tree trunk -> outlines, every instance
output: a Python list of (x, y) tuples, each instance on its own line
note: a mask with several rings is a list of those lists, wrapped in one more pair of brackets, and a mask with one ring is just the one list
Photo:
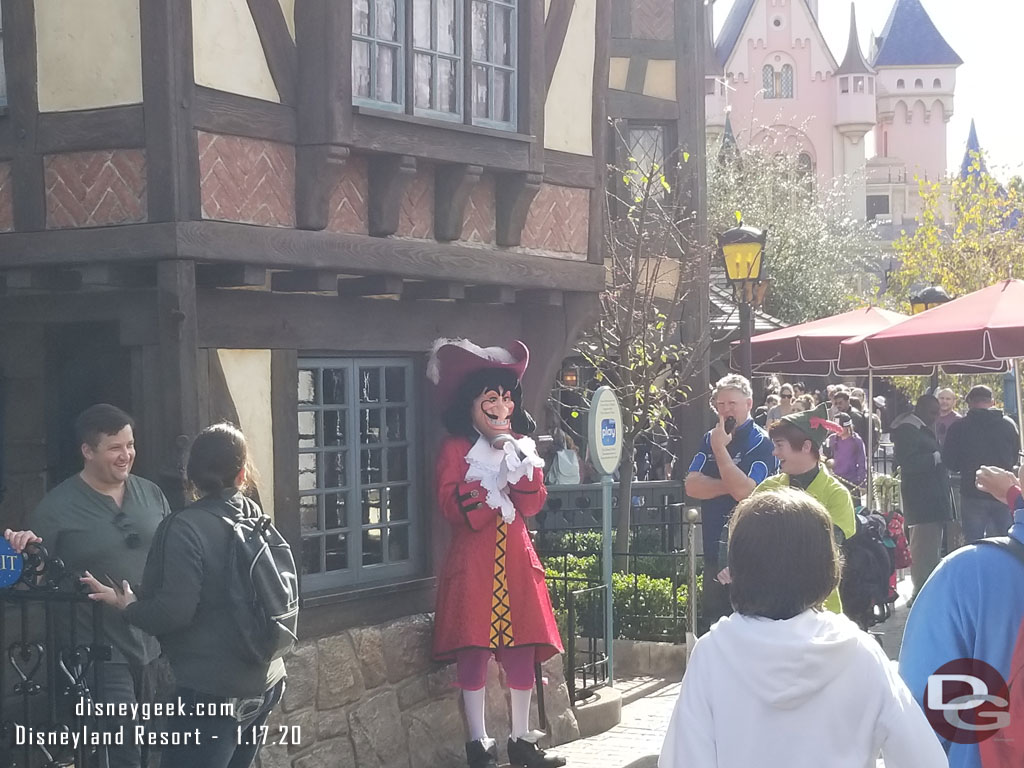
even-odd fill
[(620, 572), (628, 572), (628, 559), (625, 555), (629, 550), (631, 514), (632, 486), (635, 474), (634, 456), (635, 448), (632, 441), (624, 442), (620, 468), (620, 473), (618, 503), (616, 518), (616, 527), (613, 550), (617, 555), (613, 558), (614, 570)]

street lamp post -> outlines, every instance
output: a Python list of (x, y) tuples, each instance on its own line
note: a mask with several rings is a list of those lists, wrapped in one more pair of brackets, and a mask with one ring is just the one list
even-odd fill
[[(913, 315), (916, 315), (952, 300), (943, 287), (934, 285), (921, 288), (912, 292), (909, 297)], [(939, 376), (937, 367), (931, 378), (931, 393), (936, 394), (939, 384)]]
[(739, 308), (741, 337), (740, 364), (742, 373), (748, 380), (752, 380), (751, 342), (753, 334), (753, 309), (761, 306), (767, 286), (763, 268), (763, 257), (767, 234), (766, 230), (745, 226), (741, 220), (738, 225), (718, 235), (718, 246), (734, 296)]

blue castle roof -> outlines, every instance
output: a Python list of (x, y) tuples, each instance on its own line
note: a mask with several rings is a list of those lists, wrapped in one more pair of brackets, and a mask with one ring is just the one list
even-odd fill
[(876, 40), (877, 53), (873, 62), (873, 67), (900, 66), (960, 66), (963, 61), (939, 32), (919, 0), (896, 0), (882, 33)]
[(715, 49), (719, 64), (724, 69), (738, 41), (748, 17), (757, 0), (736, 0), (720, 32)]
[(965, 153), (961, 164), (960, 177), (963, 181), (971, 178), (976, 179), (989, 174), (983, 156), (977, 156), (979, 167), (974, 167), (975, 159), (974, 153), (981, 153), (980, 143), (978, 137), (974, 120), (972, 119)]

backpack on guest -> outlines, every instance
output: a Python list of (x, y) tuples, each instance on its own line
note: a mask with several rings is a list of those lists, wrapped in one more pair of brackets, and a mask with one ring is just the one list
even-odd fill
[(857, 514), (857, 532), (842, 544), (844, 560), (842, 576), (839, 589), (844, 613), (865, 630), (889, 617), (890, 578), (895, 568), (885, 542), (885, 521), (875, 514)]
[(282, 656), (292, 649), (297, 640), (299, 600), (297, 570), (290, 546), (266, 514), (250, 517), (240, 515), (228, 516), (213, 508), (203, 507), (232, 528), (232, 545), (228, 553), (227, 572), (229, 581), (226, 587), (231, 612), (239, 632), (238, 646), (244, 657), (251, 663), (268, 663)]

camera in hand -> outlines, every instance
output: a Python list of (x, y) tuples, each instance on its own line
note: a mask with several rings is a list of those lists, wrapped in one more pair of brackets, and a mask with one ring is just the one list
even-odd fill
[(731, 416), (725, 419), (724, 424), (724, 430), (727, 434), (731, 434), (735, 428), (736, 424), (736, 419)]

